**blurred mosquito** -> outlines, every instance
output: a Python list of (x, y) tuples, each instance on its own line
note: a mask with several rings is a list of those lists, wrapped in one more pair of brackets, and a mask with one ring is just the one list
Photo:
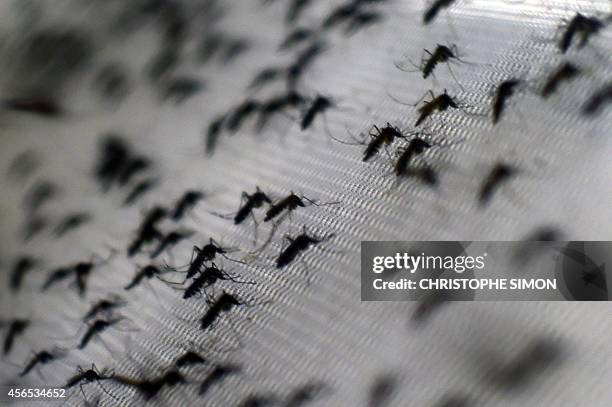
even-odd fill
[(221, 365), (216, 365), (213, 369), (206, 377), (200, 385), (198, 393), (201, 397), (207, 393), (211, 386), (220, 382), (228, 376), (234, 374), (241, 373), (242, 369), (239, 365), (229, 364), (219, 364)]
[(504, 111), (510, 98), (516, 93), (523, 82), (519, 79), (514, 78), (507, 80), (503, 81), (496, 87), (495, 92), (493, 99), (492, 112), (493, 123), (497, 124), (501, 118), (502, 114)]
[(180, 220), (190, 211), (194, 209), (198, 202), (204, 199), (206, 195), (203, 191), (197, 190), (187, 190), (175, 204), (174, 208), (171, 212), (170, 216), (172, 220), (176, 221)]
[(137, 233), (136, 237), (128, 246), (127, 253), (129, 257), (131, 257), (141, 250), (142, 246), (150, 243), (157, 239), (160, 239), (163, 235), (158, 228), (158, 224), (166, 218), (168, 214), (168, 210), (161, 206), (155, 206), (146, 213)]
[(77, 347), (79, 349), (84, 349), (89, 344), (92, 339), (97, 338), (105, 347), (110, 353), (110, 350), (103, 341), (100, 336), (103, 332), (110, 328), (116, 326), (120, 322), (126, 318), (122, 317), (116, 317), (114, 318), (106, 319), (102, 318), (96, 319), (94, 321), (86, 323), (87, 328), (80, 341)]
[(611, 82), (601, 88), (594, 93), (587, 101), (584, 105), (582, 109), (582, 114), (586, 116), (594, 116), (598, 114), (606, 105), (612, 103), (612, 82)]
[(593, 16), (586, 16), (580, 13), (576, 13), (576, 15), (567, 23), (563, 29), (563, 33), (558, 45), (561, 52), (565, 53), (570, 47), (576, 37), (579, 37), (578, 47), (581, 48), (585, 46), (591, 38), (599, 33), (605, 26), (605, 22)]
[(10, 274), (10, 278), (9, 285), (12, 291), (15, 292), (19, 291), (22, 285), (23, 280), (28, 273), (39, 264), (39, 260), (31, 256), (27, 255), (23, 255), (16, 259), (13, 265), (12, 270)]
[(115, 310), (122, 307), (128, 303), (124, 299), (117, 295), (113, 295), (108, 298), (100, 300), (92, 305), (90, 309), (85, 314), (82, 319), (83, 322), (86, 322), (98, 317), (110, 317)]
[(455, 3), (455, 0), (433, 0), (428, 7), (425, 12), (423, 16), (423, 23), (426, 25), (432, 22), (443, 9), (447, 9)]
[(164, 386), (173, 387), (177, 385), (186, 383), (187, 381), (185, 377), (176, 369), (172, 369), (162, 374), (164, 375), (155, 378), (142, 380), (130, 378), (118, 375), (114, 376), (115, 381), (121, 384), (133, 387), (140, 391), (144, 396), (147, 401), (155, 397), (161, 390)]
[(478, 201), (480, 206), (483, 207), (489, 203), (495, 192), (501, 185), (507, 182), (518, 174), (518, 169), (511, 165), (502, 162), (498, 162), (493, 167), (482, 183), (478, 195)]
[(52, 362), (57, 361), (63, 357), (67, 352), (67, 350), (56, 347), (50, 350), (43, 350), (34, 353), (26, 363), (19, 375), (21, 377), (28, 375), (32, 370), (36, 371), (43, 381), (46, 381), (40, 370), (41, 366), (50, 364)]
[(42, 293), (57, 283), (70, 278), (74, 279), (73, 283), (77, 290), (79, 296), (83, 297), (87, 289), (88, 280), (92, 270), (102, 265), (106, 264), (113, 258), (116, 253), (116, 250), (111, 250), (111, 252), (105, 259), (95, 254), (91, 256), (91, 260), (85, 261), (81, 261), (71, 265), (57, 268), (50, 272), (47, 279), (41, 288)]
[(63, 236), (67, 233), (73, 230), (90, 221), (92, 217), (89, 213), (85, 212), (74, 212), (63, 217), (60, 221), (56, 226), (53, 232), (56, 238), (59, 238)]
[(171, 251), (171, 249), (183, 241), (193, 235), (193, 231), (183, 230), (175, 230), (163, 235), (159, 240), (159, 244), (154, 250), (150, 252), (150, 258), (153, 259), (160, 255), (163, 251)]
[(577, 77), (581, 74), (581, 69), (569, 62), (565, 62), (549, 75), (545, 82), (540, 95), (544, 98), (548, 98), (557, 91), (559, 87), (562, 83), (571, 81)]
[(27, 319), (13, 319), (13, 320), (0, 324), (0, 326), (7, 325), (8, 327), (4, 340), (3, 345), (3, 354), (8, 355), (12, 350), (15, 339), (24, 334), (24, 333), (31, 325), (31, 321)]

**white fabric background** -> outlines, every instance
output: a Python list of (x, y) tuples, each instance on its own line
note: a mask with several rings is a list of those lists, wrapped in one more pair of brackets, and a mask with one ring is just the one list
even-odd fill
[[(130, 304), (122, 312), (131, 320), (125, 331), (108, 331), (102, 337), (113, 353), (97, 342), (82, 351), (72, 350), (62, 364), (41, 368), (49, 384), (63, 385), (77, 365), (114, 368), (117, 373), (134, 376), (157, 374), (183, 351), (195, 345), (215, 360), (240, 362), (246, 371), (213, 388), (205, 398), (198, 398), (196, 384), (163, 391), (156, 400), (161, 405), (232, 406), (252, 392), (285, 394), (312, 380), (327, 382), (331, 391), (312, 405), (366, 406), (368, 388), (379, 374), (396, 373), (401, 383), (390, 406), (434, 406), (446, 393), (464, 393), (478, 406), (609, 406), (612, 400), (611, 307), (605, 303), (456, 303), (441, 309), (424, 327), (416, 328), (408, 324), (414, 303), (360, 303), (359, 288), (359, 244), (361, 240), (519, 240), (539, 225), (554, 224), (563, 230), (567, 239), (610, 240), (610, 124), (611, 109), (588, 121), (578, 114), (584, 100), (610, 79), (610, 29), (605, 30), (586, 48), (566, 55), (589, 71), (545, 102), (528, 90), (516, 96), (501, 122), (493, 128), (490, 118), (456, 111), (435, 116), (432, 129), (449, 140), (464, 139), (450, 147), (431, 150), (426, 159), (442, 173), (437, 191), (407, 180), (394, 190), (389, 161), (383, 158), (362, 164), (361, 149), (332, 142), (319, 119), (311, 131), (300, 132), (297, 123), (277, 117), (268, 130), (257, 136), (248, 123), (237, 136), (223, 137), (213, 157), (203, 156), (203, 130), (211, 119), (246, 97), (245, 87), (258, 69), (289, 57), (275, 53), (284, 31), (282, 2), (265, 7), (254, 1), (228, 1), (223, 30), (250, 38), (254, 46), (229, 67), (184, 63), (178, 70), (205, 78), (207, 89), (179, 107), (160, 104), (140, 73), (154, 52), (157, 39), (147, 26), (125, 40), (108, 29), (120, 3), (58, 1), (46, 7), (44, 21), (68, 21), (91, 30), (97, 43), (94, 63), (118, 57), (130, 66), (137, 86), (120, 107), (109, 107), (91, 94), (89, 69), (65, 90), (70, 116), (56, 121), (3, 113), (0, 156), (5, 168), (19, 151), (34, 147), (44, 159), (37, 177), (60, 183), (63, 194), (47, 207), (53, 216), (86, 207), (96, 220), (60, 241), (43, 235), (24, 246), (16, 236), (23, 217), (20, 201), (28, 185), (14, 185), (4, 178), (0, 203), (1, 257), (4, 271), (16, 253), (31, 252), (43, 257), (46, 270), (119, 247), (122, 254), (92, 274), (87, 300), (60, 289), (41, 295), (42, 271), (29, 276), (26, 290), (17, 296), (1, 291), (2, 318), (17, 315), (34, 318), (35, 326), (0, 367), (0, 381), (11, 383), (31, 350), (54, 345), (75, 348), (80, 318), (92, 302), (110, 292), (120, 292), (146, 257), (127, 260), (122, 252), (147, 207), (173, 202), (187, 187), (214, 191), (185, 224), (198, 232), (192, 242), (202, 244), (211, 236), (227, 245), (251, 249), (252, 229), (211, 215), (210, 211), (229, 213), (237, 208), (241, 191), (251, 191), (258, 185), (278, 198), (292, 190), (322, 201), (342, 201), (339, 205), (299, 210), (266, 250), (245, 268), (226, 265), (258, 285), (230, 288), (253, 301), (270, 300), (270, 304), (230, 312), (209, 335), (197, 330), (197, 319), (207, 309), (203, 301), (184, 302), (179, 293), (156, 281), (125, 296)], [(579, 10), (585, 13), (609, 12), (609, 1), (523, 1), (477, 0), (460, 2), (427, 27), (420, 25), (425, 2), (395, 0), (382, 7), (386, 20), (349, 38), (331, 35), (329, 49), (307, 73), (304, 88), (308, 94), (322, 93), (336, 98), (340, 108), (327, 114), (330, 131), (340, 139), (387, 121), (408, 129), (415, 120), (415, 109), (394, 102), (387, 93), (408, 102), (415, 102), (428, 88), (447, 89), (475, 111), (488, 114), (492, 85), (513, 75), (537, 85), (563, 58), (556, 49), (555, 33), (560, 21)], [(162, 185), (130, 209), (121, 208), (121, 193), (101, 194), (90, 175), (100, 134), (110, 131), (123, 133), (137, 149), (155, 158)], [(482, 365), (490, 353), (509, 359), (536, 338), (549, 338), (562, 344), (563, 361), (522, 391), (506, 392), (490, 387), (483, 378)], [(444, 42), (456, 43), (468, 64), (451, 65), (465, 91), (459, 89), (444, 65), (436, 70), (437, 83), (398, 70), (393, 63), (406, 56), (416, 61), (423, 50)], [(324, 245), (336, 254), (313, 248), (303, 257), (312, 283), (298, 265), (278, 272), (273, 265), (284, 233), (298, 233), (303, 223), (318, 234), (333, 232), (338, 236)], [(524, 171), (496, 196), (489, 208), (480, 211), (475, 200), (480, 182), (491, 165), (501, 158), (517, 165)], [(20, 21), (12, 17), (13, 5), (3, 4), (4, 66), (12, 66), (10, 44), (19, 44)], [(121, 386), (104, 383), (123, 405), (139, 405), (143, 400)], [(302, 18), (305, 23), (318, 21), (333, 5), (319, 0)], [(188, 260), (189, 244), (173, 250), (176, 264)], [(203, 380), (206, 368), (186, 371), (195, 384)], [(84, 389), (93, 399), (100, 390), (92, 384)], [(102, 393), (104, 406), (117, 403)], [(73, 396), (68, 404), (81, 404), (80, 395)], [(5, 75), (5, 89), (16, 78)], [(29, 385), (41, 384), (34, 374)], [(239, 348), (225, 354), (218, 349)]]

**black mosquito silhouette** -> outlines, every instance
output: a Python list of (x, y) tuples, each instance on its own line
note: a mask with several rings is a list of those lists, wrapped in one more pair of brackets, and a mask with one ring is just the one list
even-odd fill
[(220, 33), (212, 32), (207, 35), (203, 39), (198, 48), (198, 56), (199, 60), (203, 63), (207, 62), (222, 50), (225, 43), (225, 36)]
[[(201, 248), (194, 246), (192, 252), (192, 256), (187, 270), (186, 279), (188, 279), (194, 276), (202, 270), (206, 262), (213, 260), (217, 253), (216, 244), (215, 248), (209, 249), (204, 249), (207, 245)], [(211, 239), (211, 245), (213, 244)]]
[(16, 155), (12, 161), (8, 169), (8, 175), (15, 178), (17, 180), (22, 181), (34, 173), (33, 172), (40, 166), (40, 158), (36, 152), (32, 150), (26, 150)]
[(55, 349), (50, 351), (44, 350), (37, 352), (31, 357), (22, 370), (19, 375), (21, 377), (25, 376), (34, 369), (39, 367), (41, 365), (45, 365), (60, 358), (64, 353), (58, 349)]
[(167, 272), (166, 270), (162, 270), (158, 267), (154, 265), (147, 265), (139, 270), (134, 276), (130, 283), (123, 288), (126, 290), (130, 290), (134, 288), (139, 285), (143, 281), (146, 279), (149, 280), (155, 277), (157, 277)]
[(325, 18), (322, 23), (321, 27), (324, 29), (332, 29), (348, 21), (359, 13), (361, 10), (362, 5), (366, 3), (366, 1), (358, 0), (351, 0), (344, 4), (340, 5), (332, 10)]
[(116, 64), (108, 64), (103, 66), (97, 74), (94, 81), (94, 88), (98, 90), (103, 97), (114, 102), (120, 102), (129, 93), (130, 85), (128, 77), (128, 74), (125, 69)]
[[(303, 51), (299, 53), (294, 61), (287, 69), (287, 88), (293, 91), (297, 88), (298, 83), (304, 73), (311, 65), (315, 60), (325, 49), (325, 44), (322, 42), (316, 41)], [(301, 105), (304, 101), (299, 101)]]
[(272, 204), (271, 199), (262, 191), (256, 186), (256, 190), (253, 194), (249, 194), (246, 192), (242, 192), (242, 204), (239, 208), (234, 217), (234, 224), (238, 225), (242, 223), (249, 216), (254, 217), (253, 213), (254, 209), (260, 208), (265, 204)]
[(217, 116), (214, 120), (210, 122), (206, 132), (205, 151), (208, 154), (212, 154), (215, 149), (222, 130), (225, 119), (225, 116)]
[(180, 56), (179, 50), (174, 47), (166, 46), (156, 55), (152, 59), (148, 68), (148, 78), (153, 82), (157, 82), (161, 79), (169, 74), (176, 67), (179, 62)]
[(101, 184), (104, 190), (108, 190), (116, 181), (126, 165), (131, 155), (129, 147), (118, 135), (112, 134), (105, 136), (101, 144), (98, 163), (95, 169), (95, 175)]
[(345, 29), (345, 33), (350, 35), (355, 33), (360, 30), (377, 23), (381, 21), (384, 16), (380, 13), (376, 11), (358, 11), (357, 13), (351, 16), (348, 20), (348, 24)]
[(80, 262), (75, 265), (73, 269), (74, 270), (75, 282), (79, 294), (82, 298), (84, 296), (87, 288), (87, 284), (89, 276), (96, 264), (90, 261), (88, 262)]
[(123, 186), (127, 184), (131, 181), (140, 173), (146, 170), (151, 167), (151, 163), (149, 159), (145, 157), (141, 156), (130, 156), (118, 175), (117, 180), (119, 184)]
[(321, 396), (328, 388), (324, 383), (320, 382), (313, 382), (301, 386), (291, 391), (287, 398), (282, 405), (285, 407), (301, 407), (315, 400)]
[(144, 395), (145, 399), (150, 400), (158, 394), (164, 386), (173, 387), (187, 382), (184, 376), (178, 371), (173, 369), (165, 373), (161, 376), (156, 378), (144, 380), (140, 380), (119, 376), (115, 376), (115, 380), (119, 383), (133, 387), (139, 390)]
[(298, 109), (302, 107), (306, 102), (306, 98), (300, 94), (294, 91), (289, 91), (289, 92), (276, 96), (274, 96), (269, 99), (262, 101), (260, 109), (258, 111), (258, 118), (257, 129), (260, 130), (264, 128), (273, 115), (285, 112), (285, 110), (289, 108)]
[(67, 233), (77, 228), (91, 220), (91, 214), (84, 212), (77, 212), (66, 215), (64, 218), (62, 218), (55, 228), (53, 234), (54, 232), (55, 237), (59, 238), (63, 236)]
[(8, 110), (38, 115), (49, 118), (58, 117), (64, 113), (60, 105), (55, 101), (49, 98), (43, 97), (33, 97), (29, 98), (14, 98), (3, 101), (3, 107)]
[(69, 266), (61, 267), (57, 268), (50, 272), (48, 277), (41, 289), (42, 293), (55, 284), (70, 278), (74, 278), (74, 282), (80, 296), (84, 296), (87, 286), (87, 280), (90, 273), (94, 266), (94, 264), (90, 262), (82, 262)]
[(109, 316), (117, 309), (126, 305), (126, 302), (120, 297), (115, 295), (106, 299), (100, 300), (91, 306), (91, 307), (87, 312), (82, 319), (85, 322), (89, 321), (99, 316)]
[(212, 371), (208, 374), (201, 384), (199, 388), (199, 395), (202, 396), (207, 393), (211, 386), (220, 382), (230, 375), (239, 374), (242, 370), (240, 366), (232, 364), (221, 364), (215, 366)]
[(184, 216), (196, 206), (198, 202), (205, 198), (204, 192), (197, 190), (187, 190), (178, 201), (177, 201), (171, 214), (171, 219), (175, 221), (181, 220)]
[[(302, 71), (306, 69), (325, 49), (325, 43), (321, 41), (314, 41), (304, 50), (299, 53), (296, 57), (293, 63), (293, 66), (297, 66)], [(291, 68), (288, 70), (291, 71)]]
[(176, 230), (168, 233), (161, 237), (157, 248), (153, 250), (150, 254), (150, 258), (152, 259), (156, 257), (164, 251), (170, 250), (173, 247), (177, 245), (182, 241), (190, 237), (194, 233), (190, 231), (186, 231)]
[(171, 101), (176, 104), (182, 103), (204, 89), (204, 85), (200, 80), (189, 77), (175, 77), (165, 81), (162, 91), (162, 100), (166, 101), (167, 100)]
[(557, 343), (553, 341), (545, 339), (540, 339), (535, 341), (523, 350), (515, 359), (508, 363), (493, 368), (489, 377), (493, 384), (506, 389), (514, 389), (526, 386), (538, 376), (548, 369), (559, 363), (563, 354), (561, 346)]
[(102, 385), (101, 382), (105, 380), (112, 380), (114, 377), (114, 373), (105, 369), (103, 371), (99, 371), (93, 362), (89, 370), (83, 370), (79, 365), (77, 368), (77, 374), (70, 378), (64, 388), (69, 389), (78, 385), (82, 394), (84, 399), (87, 401), (83, 388), (84, 385), (96, 382), (101, 389), (109, 396), (114, 399), (117, 399), (109, 393)]
[(419, 300), (415, 309), (411, 317), (411, 322), (416, 325), (422, 324), (433, 315), (435, 311), (439, 310), (442, 306), (447, 304), (453, 298), (446, 290), (436, 290), (423, 295)]
[(200, 321), (201, 329), (206, 330), (212, 326), (220, 315), (222, 313), (228, 312), (234, 307), (242, 306), (246, 304), (238, 299), (233, 295), (223, 291), (223, 293), (216, 299), (210, 302), (210, 306)]
[(518, 87), (522, 82), (521, 80), (517, 79), (512, 79), (501, 82), (496, 89), (495, 94), (493, 100), (493, 122), (495, 125), (499, 121), (508, 101), (515, 93)]
[(582, 111), (583, 115), (588, 116), (593, 116), (599, 113), (602, 108), (607, 104), (612, 103), (612, 83), (609, 83), (599, 90), (593, 94), (589, 100), (585, 104)]
[(220, 277), (223, 279), (222, 271), (215, 266), (211, 266), (201, 271), (186, 288), (183, 295), (183, 299), (188, 299), (192, 297), (215, 284), (215, 283)]
[[(422, 74), (423, 78), (425, 79), (432, 75), (437, 66), (441, 63), (445, 63), (449, 64), (451, 60), (459, 60), (457, 46), (453, 44), (449, 46), (438, 44), (433, 53), (426, 49), (423, 51), (429, 56), (422, 56), (419, 66), (413, 64)], [(396, 64), (399, 69), (404, 70), (403, 68)]]
[(12, 270), (10, 274), (10, 288), (15, 292), (19, 291), (21, 287), (24, 278), (28, 272), (38, 265), (39, 261), (32, 257), (27, 255), (23, 255), (16, 260), (13, 266)]
[(563, 82), (567, 82), (577, 77), (581, 73), (580, 69), (571, 63), (565, 62), (549, 76), (546, 80), (542, 90), (541, 95), (543, 98), (547, 98), (557, 91), (559, 87)]
[(551, 246), (551, 243), (561, 240), (562, 233), (558, 228), (547, 225), (538, 227), (522, 240), (517, 246), (513, 253), (513, 261), (520, 266), (524, 266), (528, 263), (538, 254)]
[(286, 79), (287, 72), (287, 68), (284, 66), (272, 66), (270, 67), (266, 67), (259, 71), (254, 77), (249, 84), (248, 89), (253, 90), (259, 89), (268, 84), (274, 82), (278, 80)]
[(295, 237), (286, 236), (286, 238), (289, 242), (289, 245), (281, 251), (276, 263), (277, 268), (280, 269), (292, 263), (298, 255), (305, 251), (312, 246), (317, 245), (332, 238), (335, 234), (330, 234), (324, 237), (319, 237), (308, 235), (305, 225), (301, 234)]
[(460, 107), (455, 100), (450, 96), (448, 94), (445, 89), (443, 93), (436, 96), (432, 91), (427, 92), (431, 96), (431, 100), (427, 101), (424, 101), (422, 106), (418, 108), (419, 116), (415, 124), (415, 128), (422, 124), (425, 120), (435, 112), (442, 112), (447, 110), (450, 108), (454, 108), (456, 109)]
[(282, 42), (279, 47), (280, 50), (287, 50), (313, 38), (315, 36), (315, 32), (313, 30), (305, 28), (297, 28), (288, 34)]
[(229, 63), (245, 52), (250, 48), (251, 44), (247, 39), (241, 38), (234, 38), (226, 41), (221, 54), (221, 59), (222, 63), (227, 64)]
[(285, 23), (288, 25), (295, 23), (299, 19), (301, 15), (310, 4), (312, 0), (290, 0), (290, 1), (285, 18)]
[(316, 206), (337, 204), (340, 202), (332, 202), (321, 204), (314, 200), (310, 199), (305, 196), (299, 196), (292, 192), (288, 196), (270, 205), (268, 210), (267, 210), (264, 218), (264, 222), (270, 221), (278, 217), (284, 212), (289, 213), (300, 207), (304, 208), (312, 205)]
[(253, 282), (238, 280), (225, 271), (219, 268), (213, 263), (210, 267), (206, 267), (198, 276), (194, 278), (190, 285), (185, 289), (183, 297), (184, 299), (188, 299), (208, 288), (213, 286), (218, 280), (230, 281), (242, 284), (256, 284)]
[(74, 283), (77, 289), (78, 294), (82, 297), (85, 295), (87, 288), (87, 283), (92, 270), (96, 267), (109, 261), (114, 254), (114, 252), (106, 259), (94, 262), (94, 260), (78, 262), (72, 265), (60, 267), (50, 272), (47, 279), (40, 290), (44, 292), (52, 286), (69, 278), (74, 278)]
[(196, 274), (201, 273), (207, 263), (213, 262), (218, 254), (219, 255), (230, 261), (244, 264), (243, 262), (230, 258), (227, 254), (236, 250), (222, 247), (216, 243), (214, 239), (210, 238), (209, 243), (201, 247), (193, 246), (191, 257), (186, 274), (185, 281), (195, 276)]
[(595, 17), (585, 16), (583, 14), (577, 13), (566, 26), (558, 45), (560, 50), (564, 53), (568, 50), (576, 36), (580, 36), (578, 46), (580, 48), (585, 46), (591, 37), (595, 35), (605, 27), (604, 22)]
[(124, 206), (128, 206), (132, 204), (137, 200), (147, 193), (152, 189), (157, 186), (158, 182), (156, 179), (150, 178), (139, 182), (133, 188), (126, 197), (123, 202)]
[(279, 400), (277, 395), (271, 394), (254, 394), (248, 396), (239, 403), (237, 407), (264, 407), (268, 406), (277, 405)]
[(502, 163), (501, 162), (494, 165), (494, 166), (483, 182), (478, 194), (478, 200), (481, 207), (487, 205), (490, 201), (494, 193), (503, 183), (507, 182), (512, 178), (518, 174), (518, 170), (514, 167), (508, 164)]
[(525, 242), (542, 241), (550, 242), (559, 241), (561, 237), (562, 233), (558, 228), (551, 226), (544, 226), (536, 229), (524, 239)]
[(240, 129), (244, 121), (249, 119), (252, 116), (258, 112), (261, 106), (261, 102), (257, 100), (253, 99), (247, 99), (232, 110), (230, 114), (227, 117), (225, 124), (225, 128), (229, 131), (233, 133)]
[(396, 138), (406, 138), (406, 137), (399, 128), (392, 126), (388, 121), (384, 127), (380, 128), (376, 125), (373, 125), (369, 132), (366, 136), (361, 132), (360, 137), (369, 137), (370, 138), (369, 142), (361, 141), (354, 143), (343, 141), (334, 137), (330, 134), (331, 138), (343, 144), (354, 145), (366, 145), (363, 155), (363, 161), (365, 162), (371, 159), (379, 152), (382, 147), (386, 148), (394, 142)]
[(431, 166), (425, 165), (426, 166), (414, 167), (405, 167), (399, 176), (406, 178), (414, 178), (419, 180), (425, 184), (434, 187), (438, 184), (438, 174)]
[(304, 130), (310, 127), (317, 115), (322, 114), (334, 106), (333, 102), (330, 98), (320, 95), (318, 95), (304, 112), (301, 121), (301, 129)]
[(287, 197), (273, 204), (271, 204), (265, 215), (264, 222), (270, 221), (277, 217), (285, 211), (291, 212), (299, 207), (306, 207), (306, 204), (302, 198), (303, 198), (310, 202), (314, 202), (307, 198), (298, 196), (291, 192)]
[(432, 22), (437, 16), (442, 9), (449, 8), (456, 0), (433, 0), (432, 2), (426, 10), (423, 17), (423, 23), (426, 25)]
[(203, 357), (197, 353), (193, 351), (187, 351), (182, 355), (175, 361), (174, 365), (178, 368), (203, 364), (207, 364), (208, 363), (207, 359)]
[(78, 349), (84, 349), (94, 337), (94, 336), (98, 336), (106, 330), (120, 322), (123, 318), (114, 318), (112, 319), (96, 319), (91, 323), (87, 323), (87, 329), (80, 342), (79, 341)]
[(38, 215), (30, 215), (29, 217), (23, 226), (22, 231), (23, 240), (27, 241), (33, 238), (45, 229), (48, 225), (48, 219), (42, 216)]
[(388, 122), (382, 129), (375, 125), (373, 127), (373, 131), (370, 131), (369, 136), (371, 137), (371, 141), (367, 145), (363, 155), (363, 162), (368, 161), (378, 153), (381, 147), (390, 145), (394, 142), (396, 138), (406, 138), (399, 129), (399, 128), (391, 126)]
[(392, 394), (395, 392), (398, 385), (398, 379), (393, 375), (387, 373), (376, 378), (370, 388), (367, 406), (374, 407), (382, 407), (387, 405), (390, 401)]
[(324, 20), (322, 24), (322, 28), (326, 29), (330, 29), (344, 22), (349, 18), (356, 12), (355, 8), (350, 5), (341, 5), (330, 12)]
[(21, 335), (30, 327), (31, 323), (29, 320), (21, 319), (13, 319), (8, 325), (8, 329), (5, 336), (3, 344), (3, 354), (5, 355), (9, 354), (12, 349), (14, 342), (17, 337)]
[(154, 206), (145, 216), (142, 222), (136, 237), (132, 243), (128, 247), (127, 254), (131, 257), (137, 253), (141, 248), (145, 244), (151, 243), (153, 240), (161, 238), (163, 235), (158, 229), (158, 223), (162, 221), (168, 214), (167, 209), (160, 206)]
[(54, 184), (48, 181), (43, 181), (34, 185), (28, 192), (24, 200), (26, 205), (27, 210), (31, 213), (38, 211), (42, 206), (50, 200), (57, 196), (59, 192), (59, 188)]
[(394, 171), (397, 176), (402, 176), (406, 173), (413, 158), (422, 154), (433, 146), (431, 144), (418, 136), (413, 138), (409, 141), (408, 146), (400, 150), (401, 153), (394, 167)]
[(55, 269), (50, 272), (48, 277), (41, 289), (41, 291), (45, 291), (49, 288), (56, 283), (64, 280), (68, 278), (73, 275), (74, 271), (72, 266), (66, 266), (60, 267)]

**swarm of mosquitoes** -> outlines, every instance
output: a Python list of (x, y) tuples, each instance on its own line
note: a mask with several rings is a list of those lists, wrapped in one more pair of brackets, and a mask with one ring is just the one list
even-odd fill
[[(222, 267), (222, 260), (245, 266), (247, 261), (234, 255), (240, 249), (224, 246), (212, 238), (200, 245), (194, 245), (188, 264), (183, 267), (162, 264), (155, 259), (183, 242), (187, 242), (195, 232), (177, 225), (208, 195), (203, 190), (189, 189), (168, 206), (157, 205), (147, 210), (125, 251), (128, 258), (147, 252), (151, 263), (137, 269), (121, 295), (114, 293), (93, 303), (81, 320), (83, 331), (76, 347), (85, 350), (94, 339), (101, 341), (105, 332), (129, 321), (119, 311), (128, 304), (124, 295), (156, 279), (182, 292), (182, 299), (188, 302), (203, 296), (207, 307), (199, 319), (199, 330), (210, 332), (223, 316), (236, 308), (258, 305), (224, 289), (216, 296), (212, 290), (220, 281), (247, 286), (256, 284)], [(348, 0), (331, 11), (315, 28), (304, 28), (299, 25), (300, 17), (311, 4), (311, 0), (289, 0), (284, 22), (290, 29), (279, 45), (279, 52), (296, 52), (289, 65), (265, 67), (254, 76), (248, 90), (252, 92), (276, 82), (285, 83), (285, 92), (266, 98), (249, 97), (215, 118), (204, 131), (206, 154), (213, 154), (221, 135), (235, 133), (253, 117), (257, 131), (264, 130), (274, 115), (297, 111), (301, 130), (309, 130), (318, 118), (337, 105), (330, 95), (307, 96), (301, 91), (304, 75), (327, 48), (326, 34), (334, 29), (349, 35), (383, 21), (382, 7), (387, 0)], [(228, 377), (241, 375), (245, 366), (226, 361), (218, 362), (198, 350), (189, 350), (180, 355), (164, 372), (143, 379), (117, 374), (111, 369), (77, 366), (75, 375), (66, 382), (64, 389), (78, 389), (88, 404), (85, 386), (94, 383), (110, 398), (119, 401), (106, 384), (111, 383), (133, 389), (146, 400), (153, 400), (166, 388), (197, 385), (199, 394), (204, 397), (212, 387), (221, 385)], [(399, 148), (393, 171), (398, 178), (414, 178), (434, 188), (440, 181), (436, 170), (428, 164), (415, 165), (415, 161), (439, 143), (419, 128), (434, 115), (453, 109), (463, 109), (464, 105), (445, 90), (439, 94), (431, 90), (415, 105), (418, 114), (412, 131), (406, 131), (388, 122), (383, 125), (373, 124), (369, 131), (353, 143), (331, 137), (339, 142), (364, 146), (362, 161), (367, 163), (401, 139), (406, 144)], [(204, 83), (196, 78), (177, 76), (174, 72), (182, 57), (185, 42), (191, 28), (188, 12), (177, 1), (140, 1), (125, 19), (129, 21), (154, 17), (162, 32), (161, 47), (149, 65), (148, 79), (158, 87), (160, 99), (180, 104), (204, 88)], [(156, 187), (155, 166), (152, 159), (134, 150), (120, 134), (110, 133), (102, 136), (92, 176), (105, 194), (121, 194), (124, 207), (135, 204)], [(294, 213), (312, 206), (332, 205), (340, 202), (323, 202), (292, 192), (278, 199), (258, 187), (242, 193), (237, 211), (231, 214), (215, 214), (240, 227), (251, 220), (257, 234), (258, 216), (263, 215), (263, 223), (272, 224), (270, 235), (255, 253), (261, 251), (273, 240), (277, 227)], [(91, 221), (94, 216), (86, 211), (69, 212), (53, 223), (44, 212), (45, 206), (62, 192), (61, 187), (47, 179), (36, 183), (25, 195), (24, 204), (27, 220), (23, 228), (23, 240), (29, 240), (48, 229), (59, 240)], [(493, 378), (497, 387), (510, 388), (527, 385), (531, 378), (558, 361), (561, 351), (548, 343), (535, 343), (514, 361), (496, 368)], [(87, 295), (90, 276), (121, 252), (113, 249), (107, 257), (95, 257), (51, 269), (39, 290), (47, 293), (62, 285), (73, 288), (76, 295), (83, 298)], [(259, 393), (249, 395), (238, 404), (247, 407), (274, 405), (297, 407), (317, 400), (332, 390), (325, 383), (310, 381), (285, 394)], [(210, 28), (199, 46), (198, 57), (202, 64), (217, 58), (223, 64), (231, 63), (250, 47), (249, 41)], [(562, 24), (563, 32), (557, 47), (563, 54), (573, 47), (583, 48), (611, 21), (578, 13), (571, 20)], [(87, 46), (77, 35), (48, 32), (31, 37), (31, 59), (38, 60), (51, 48), (60, 48), (61, 58), (85, 59)], [(34, 96), (30, 94), (3, 100), (3, 109), (54, 119), (67, 113), (51, 91)], [(117, 63), (107, 63), (96, 74), (94, 87), (106, 99), (117, 102), (123, 99), (130, 90), (129, 71)], [(275, 260), (276, 269), (284, 269), (292, 265), (308, 250), (333, 238), (333, 233), (318, 237), (303, 225), (300, 233), (285, 236), (287, 241)], [(521, 173), (513, 164), (498, 162), (485, 174), (476, 200), (481, 209), (486, 207), (501, 186)], [(425, 50), (419, 64), (412, 64), (426, 80), (443, 64), (462, 61), (457, 46), (437, 44), (432, 50)], [(508, 78), (497, 85), (491, 103), (491, 119), (494, 126), (500, 122), (510, 101), (525, 85), (522, 79)], [(16, 294), (29, 282), (29, 274), (44, 267), (44, 261), (25, 252), (14, 260), (9, 275), (9, 289)], [(584, 69), (565, 61), (546, 78), (539, 95), (546, 100), (565, 84), (579, 76)], [(383, 406), (390, 402), (400, 383), (397, 376), (385, 374), (375, 378), (369, 392), (367, 406)], [(35, 351), (24, 363), (19, 376), (27, 376), (66, 357), (68, 350), (57, 347)], [(4, 330), (3, 355), (8, 356), (19, 338), (25, 336), (35, 321), (21, 317), (0, 321), (0, 329)], [(39, 168), (39, 158), (35, 151), (26, 151), (16, 157), (9, 169), (9, 176), (19, 181), (31, 176)], [(585, 103), (581, 114), (593, 117), (612, 101), (612, 83), (596, 91)], [(439, 14), (454, 5), (454, 0), (433, 0), (425, 9), (422, 24), (433, 24)], [(524, 240), (560, 241), (562, 234), (556, 228), (544, 225)], [(472, 406), (471, 396), (461, 393), (445, 395), (437, 406)], [(420, 304), (413, 318), (423, 320), (446, 299), (439, 296)], [(206, 375), (198, 379), (187, 376), (186, 367), (206, 366)], [(216, 1), (206, 2), (206, 16), (223, 14)], [(183, 276), (182, 281), (172, 281), (168, 276)], [(265, 7), (275, 0), (262, 0)], [(171, 230), (162, 225), (172, 223)]]

